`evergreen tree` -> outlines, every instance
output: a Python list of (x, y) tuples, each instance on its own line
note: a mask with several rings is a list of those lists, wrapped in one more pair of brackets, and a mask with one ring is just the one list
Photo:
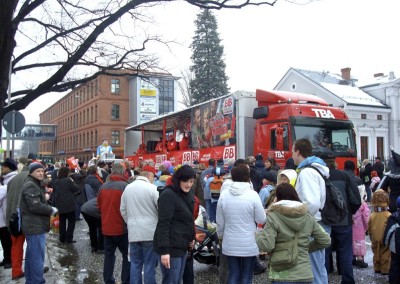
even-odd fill
[(207, 9), (205, 9), (198, 14), (195, 23), (197, 27), (191, 47), (193, 52), (191, 57), (193, 64), (190, 68), (194, 76), (190, 83), (190, 89), (192, 96), (192, 104), (196, 104), (202, 102), (228, 94), (229, 90), (227, 83), (228, 78), (225, 73), (225, 64), (223, 58), (224, 49), (222, 45), (217, 31), (218, 27), (216, 19), (212, 12)]

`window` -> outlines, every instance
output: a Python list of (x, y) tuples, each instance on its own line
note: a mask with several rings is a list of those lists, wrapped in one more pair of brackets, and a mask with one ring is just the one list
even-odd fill
[(115, 104), (113, 104), (112, 107), (111, 114), (111, 118), (114, 119), (119, 119), (120, 117), (120, 106)]
[(382, 120), (382, 115), (377, 115), (377, 120)]
[(361, 143), (361, 159), (363, 160), (368, 158), (369, 157), (368, 148), (368, 137), (366, 136), (362, 136), (360, 137)]
[(159, 85), (159, 115), (165, 114), (174, 111), (174, 81), (172, 80), (160, 80)]
[(381, 157), (382, 159), (384, 156), (384, 138), (382, 137), (377, 137), (377, 141), (376, 146), (377, 144), (377, 151), (376, 149), (377, 156)]
[(112, 79), (111, 82), (111, 93), (114, 94), (119, 94), (120, 92), (120, 80), (118, 79)]
[(116, 130), (115, 130), (111, 132), (111, 145), (120, 145), (120, 131)]
[(367, 115), (365, 114), (361, 114), (361, 119), (367, 119)]

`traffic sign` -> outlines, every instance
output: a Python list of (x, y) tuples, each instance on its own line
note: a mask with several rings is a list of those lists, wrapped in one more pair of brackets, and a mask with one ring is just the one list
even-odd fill
[(7, 131), (12, 134), (18, 133), (19, 132), (24, 128), (25, 124), (25, 118), (22, 113), (21, 113), (17, 111), (13, 110), (7, 113), (6, 113), (3, 119), (3, 125), (6, 131)]

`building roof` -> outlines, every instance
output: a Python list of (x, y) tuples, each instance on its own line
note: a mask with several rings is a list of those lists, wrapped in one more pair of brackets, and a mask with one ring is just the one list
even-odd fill
[(332, 73), (325, 71), (321, 71), (323, 72), (292, 68), (296, 71), (300, 73), (316, 83), (317, 83), (336, 96), (348, 104), (354, 105), (380, 107), (387, 107), (387, 105), (383, 103), (379, 100), (365, 92), (354, 84), (359, 80), (351, 78), (350, 82), (343, 79), (341, 75)]
[(388, 107), (377, 99), (373, 97), (361, 90), (357, 87), (351, 87), (353, 86), (335, 84), (327, 83), (320, 83), (320, 85), (344, 101), (349, 104), (356, 105), (364, 105), (382, 107)]
[[(341, 75), (333, 73), (331, 73), (328, 71), (321, 71), (323, 72), (309, 70), (294, 68), (292, 69), (302, 74), (307, 77), (311, 80), (320, 83), (329, 83), (338, 84), (343, 83), (343, 79)], [(354, 82), (358, 80), (352, 79), (353, 83)]]

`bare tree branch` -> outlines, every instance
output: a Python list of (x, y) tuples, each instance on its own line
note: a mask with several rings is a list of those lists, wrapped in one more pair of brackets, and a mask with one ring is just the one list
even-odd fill
[[(135, 29), (124, 30), (123, 26), (133, 26), (147, 22), (151, 20), (143, 10), (158, 4), (171, 2), (177, 0), (138, 0), (134, 1), (118, 0), (88, 1), (76, 0), (0, 0), (0, 117), (12, 109), (18, 110), (26, 108), (32, 101), (44, 94), (51, 92), (63, 92), (93, 79), (97, 76), (115, 70), (131, 69), (141, 74), (146, 71), (163, 71), (155, 55), (147, 54), (146, 47), (150, 44), (163, 44), (168, 47), (168, 43), (159, 37), (145, 34), (137, 34)], [(277, 0), (185, 0), (188, 4), (202, 8), (213, 9), (233, 8), (238, 9), (250, 5), (268, 5), (273, 6)], [(24, 76), (30, 72), (40, 70), (43, 76), (40, 82), (26, 83), (27, 87), (13, 91), (10, 103), (7, 98), (10, 69), (12, 74)], [(10, 104), (5, 106), (6, 102)]]

